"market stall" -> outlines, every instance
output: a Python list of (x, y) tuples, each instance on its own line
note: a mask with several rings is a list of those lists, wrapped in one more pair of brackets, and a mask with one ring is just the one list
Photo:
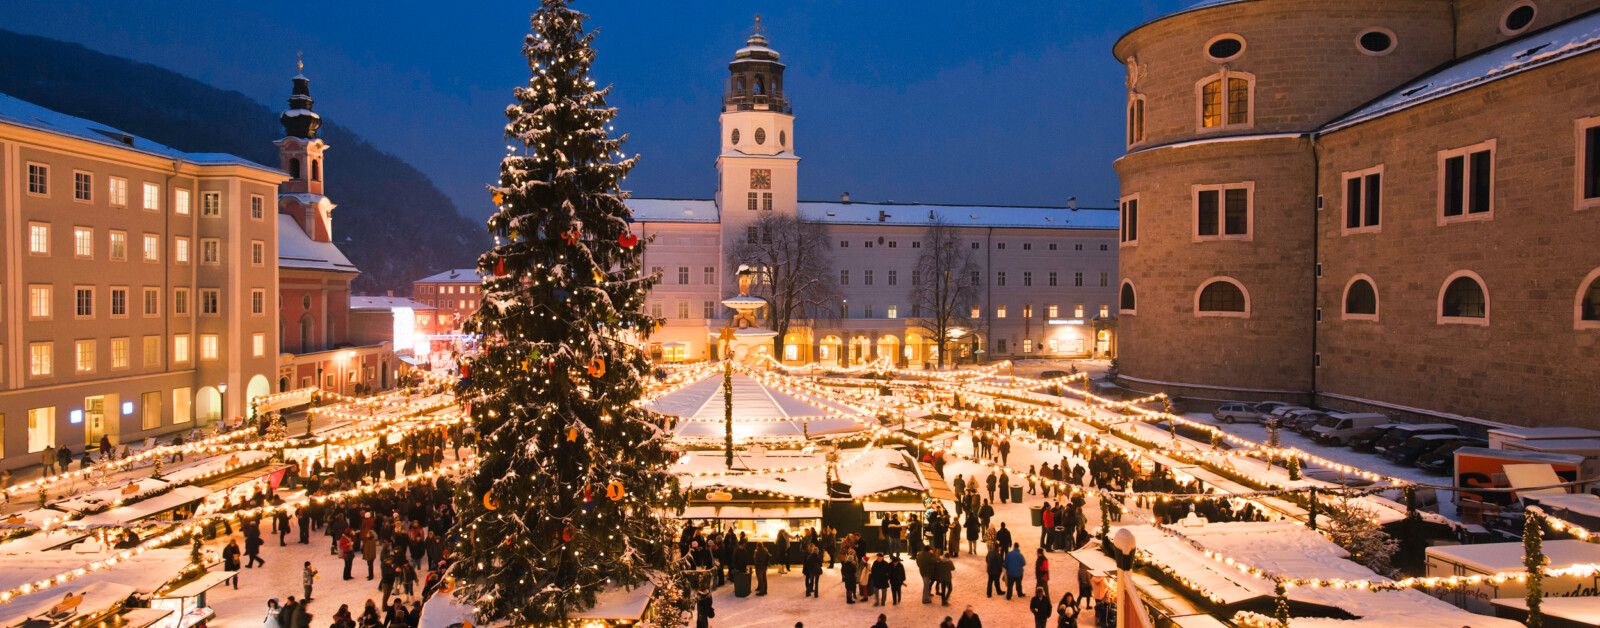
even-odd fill
[(156, 624), (156, 628), (189, 628), (216, 615), (206, 602), (206, 593), (211, 589), (236, 576), (239, 572), (218, 570), (206, 573), (169, 590), (159, 591), (150, 598), (150, 608), (169, 611), (173, 613)]

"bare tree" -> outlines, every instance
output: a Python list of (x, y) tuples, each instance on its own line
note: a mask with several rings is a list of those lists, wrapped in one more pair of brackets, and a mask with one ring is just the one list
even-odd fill
[(829, 280), (833, 273), (829, 230), (825, 224), (803, 220), (794, 215), (763, 212), (747, 229), (745, 236), (728, 247), (727, 258), (730, 266), (747, 265), (756, 272), (750, 294), (767, 300), (767, 325), (778, 333), (774, 340), (774, 357), (782, 358), (785, 338), (793, 322), (807, 320), (821, 313), (831, 313), (838, 296), (836, 286)]
[(956, 228), (940, 215), (935, 215), (929, 222), (923, 238), (910, 295), (915, 323), (927, 331), (937, 345), (940, 368), (945, 368), (952, 331), (963, 328), (970, 331), (973, 324), (970, 311), (979, 302), (980, 292), (976, 276), (982, 269)]

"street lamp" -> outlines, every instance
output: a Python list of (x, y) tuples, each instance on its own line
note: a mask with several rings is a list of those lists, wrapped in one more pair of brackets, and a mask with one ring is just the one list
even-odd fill
[(226, 393), (228, 386), (226, 383), (222, 383), (217, 386), (219, 393), (219, 397), (221, 401), (221, 408), (220, 413), (222, 421), (226, 426), (227, 422), (227, 416)]

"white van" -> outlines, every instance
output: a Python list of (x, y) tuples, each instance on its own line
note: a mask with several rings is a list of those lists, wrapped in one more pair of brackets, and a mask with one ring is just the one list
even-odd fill
[(1381, 413), (1328, 413), (1312, 430), (1311, 436), (1317, 443), (1325, 445), (1345, 445), (1352, 436), (1366, 429), (1386, 423), (1389, 419)]

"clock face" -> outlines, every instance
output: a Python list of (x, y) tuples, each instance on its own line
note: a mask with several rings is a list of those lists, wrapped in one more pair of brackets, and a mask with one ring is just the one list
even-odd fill
[(751, 189), (771, 189), (771, 170), (767, 169), (753, 169), (751, 172), (751, 178), (750, 185)]

